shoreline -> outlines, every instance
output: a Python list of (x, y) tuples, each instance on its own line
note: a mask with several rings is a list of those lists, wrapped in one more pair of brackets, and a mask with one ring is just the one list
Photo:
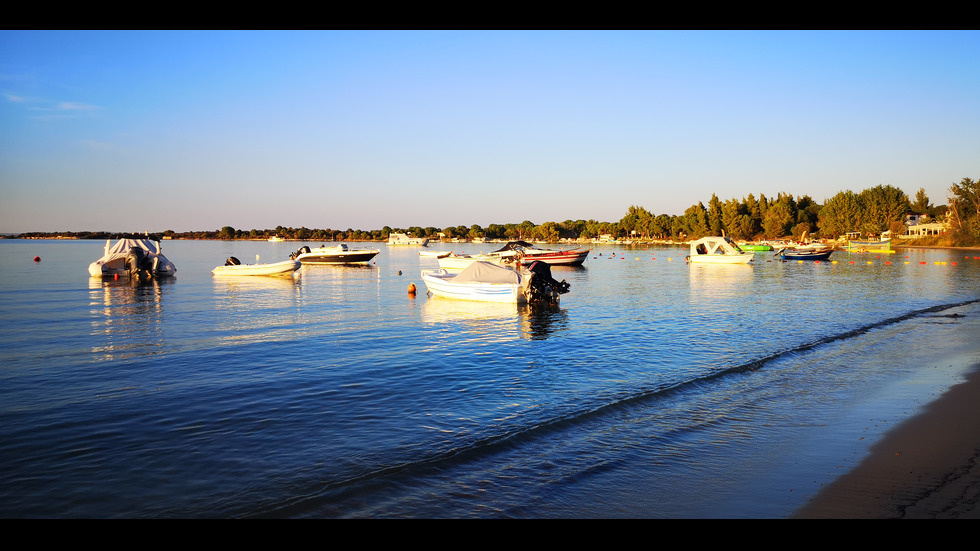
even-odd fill
[(855, 468), (826, 486), (811, 500), (792, 514), (790, 518), (909, 519), (980, 519), (980, 364), (976, 364), (967, 372), (965, 381), (955, 385), (924, 408), (922, 412), (894, 428), (872, 447), (868, 456)]

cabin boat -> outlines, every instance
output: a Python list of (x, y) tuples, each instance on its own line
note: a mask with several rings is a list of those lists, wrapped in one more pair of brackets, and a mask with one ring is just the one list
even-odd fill
[(747, 264), (754, 260), (754, 254), (743, 250), (733, 241), (729, 237), (710, 236), (702, 238), (690, 243), (690, 253), (687, 259), (689, 263), (710, 264)]
[(89, 265), (89, 276), (96, 277), (127, 275), (131, 277), (151, 278), (156, 277), (170, 277), (175, 275), (177, 270), (175, 265), (162, 254), (159, 240), (124, 238), (111, 245), (111, 240), (106, 241), (104, 255), (99, 259)]
[(345, 244), (340, 244), (332, 247), (321, 246), (316, 248), (305, 246), (290, 255), (290, 259), (299, 261), (303, 264), (368, 264), (380, 251), (376, 249), (351, 249)]
[(418, 238), (410, 237), (406, 234), (402, 233), (390, 233), (388, 243), (389, 246), (427, 246), (428, 242), (428, 238)]
[(521, 263), (527, 266), (538, 260), (553, 266), (579, 266), (583, 264), (588, 256), (590, 249), (555, 250), (538, 248), (527, 242), (518, 240), (509, 242), (502, 248), (494, 252), (494, 254), (512, 251), (520, 253)]

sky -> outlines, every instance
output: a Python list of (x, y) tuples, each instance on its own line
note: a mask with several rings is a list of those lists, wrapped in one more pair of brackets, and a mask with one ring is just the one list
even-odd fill
[(921, 187), (933, 204), (945, 204), (951, 184), (980, 174), (980, 31), (0, 31), (0, 232), (61, 231), (159, 232), (290, 227), (357, 229), (463, 226), (573, 220), (619, 221), (634, 204), (656, 214), (678, 215), (697, 202), (786, 193), (823, 202), (844, 190), (857, 192), (883, 184), (897, 187), (913, 198)]

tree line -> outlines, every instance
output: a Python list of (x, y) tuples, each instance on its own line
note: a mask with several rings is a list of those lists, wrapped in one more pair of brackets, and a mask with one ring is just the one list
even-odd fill
[[(726, 235), (735, 239), (754, 240), (811, 237), (835, 239), (849, 232), (877, 235), (890, 230), (897, 236), (903, 232), (906, 215), (911, 212), (924, 215), (931, 221), (950, 221), (949, 245), (980, 246), (980, 180), (965, 178), (949, 188), (949, 205), (933, 205), (922, 188), (911, 199), (901, 190), (889, 185), (881, 185), (858, 192), (841, 191), (820, 205), (807, 194), (797, 198), (785, 192), (771, 198), (762, 195), (722, 200), (714, 193), (707, 204), (700, 202), (690, 207), (681, 215), (654, 214), (641, 206), (631, 205), (620, 221), (569, 220), (536, 224), (528, 220), (518, 223), (491, 224), (484, 228), (476, 224), (440, 228), (415, 226), (400, 228), (385, 227), (373, 230), (348, 229), (344, 230), (284, 227), (244, 230), (226, 226), (214, 231), (175, 232), (170, 229), (154, 236), (178, 239), (266, 239), (276, 236), (286, 239), (304, 241), (386, 241), (391, 233), (406, 233), (416, 237), (451, 240), (534, 240), (554, 243), (563, 240), (591, 240), (606, 236), (619, 240), (688, 240), (710, 235)], [(122, 236), (105, 232), (62, 232), (57, 235), (80, 238), (103, 239)], [(17, 237), (26, 238), (52, 234), (28, 233)]]

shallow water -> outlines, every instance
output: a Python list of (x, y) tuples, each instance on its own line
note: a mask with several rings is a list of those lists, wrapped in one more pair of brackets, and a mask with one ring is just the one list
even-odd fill
[[(228, 257), (280, 261), (303, 243), (164, 241), (164, 252), (178, 267), (177, 278), (136, 286), (125, 280), (90, 279), (85, 268), (102, 253), (102, 241), (0, 241), (0, 437), (0, 515), (11, 517), (782, 517), (855, 462), (878, 437), (954, 382), (978, 357), (980, 261), (963, 251), (911, 250), (888, 255), (834, 253), (835, 263), (783, 263), (762, 252), (751, 266), (688, 266), (682, 247), (597, 247), (583, 268), (554, 268), (553, 275), (572, 284), (558, 312), (531, 312), (523, 308), (427, 298), (418, 272), (436, 261), (420, 258), (417, 249), (365, 244), (382, 252), (368, 267), (305, 266), (295, 278), (214, 279), (209, 271)], [(436, 244), (431, 249), (478, 252), (491, 246)], [(414, 298), (406, 290), (410, 282), (420, 289)]]

